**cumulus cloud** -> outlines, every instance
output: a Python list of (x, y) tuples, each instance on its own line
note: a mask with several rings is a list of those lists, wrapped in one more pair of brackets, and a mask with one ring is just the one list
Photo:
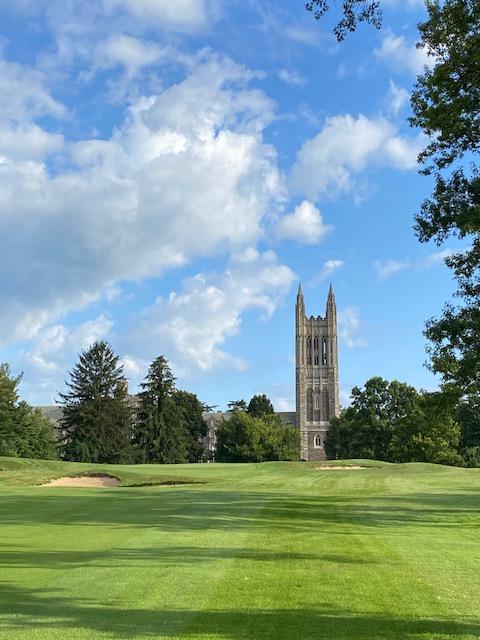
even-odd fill
[(321, 213), (313, 204), (307, 201), (304, 201), (296, 207), (293, 212), (284, 216), (280, 221), (277, 228), (278, 236), (285, 238), (291, 238), (299, 242), (310, 244), (316, 244), (321, 241), (331, 228), (324, 223)]
[(259, 309), (266, 318), (271, 315), (290, 287), (295, 276), (287, 266), (279, 264), (276, 255), (272, 252), (259, 253), (255, 248), (248, 248), (234, 255), (227, 271), (219, 274), (199, 274), (187, 280), (181, 292), (172, 292), (167, 299), (159, 298), (152, 307), (146, 309), (132, 321), (131, 341), (128, 345), (129, 352), (138, 354), (151, 353), (151, 345), (155, 344), (158, 351), (165, 353), (172, 362), (176, 374), (184, 377), (199, 371), (209, 371), (221, 365), (243, 370), (249, 365), (244, 360), (228, 353), (223, 347), (227, 339), (239, 332), (242, 314), (249, 309)]
[[(273, 148), (263, 142), (262, 131), (272, 118), (273, 105), (261, 91), (248, 89), (246, 85), (253, 75), (227, 60), (210, 57), (202, 62), (187, 78), (156, 96), (139, 99), (129, 110), (124, 123), (106, 140), (86, 140), (70, 145), (70, 162), (67, 169), (51, 176), (42, 162), (4, 159), (0, 165), (0, 264), (5, 282), (10, 283), (0, 291), (0, 341), (31, 336), (45, 323), (72, 309), (84, 307), (100, 297), (117, 282), (159, 275), (169, 268), (184, 264), (193, 257), (238, 250), (255, 242), (261, 234), (262, 220), (283, 196)], [(18, 254), (30, 256), (18, 269)], [(45, 103), (55, 109), (55, 103), (47, 99)]]
[(160, 62), (164, 62), (170, 59), (172, 54), (169, 47), (160, 47), (155, 43), (141, 40), (137, 38), (123, 34), (113, 34), (104, 41), (100, 43), (96, 50), (96, 56), (95, 67), (98, 69), (106, 69), (115, 67), (120, 64), (125, 70), (126, 75), (130, 78), (134, 76), (143, 68)]
[(96, 318), (83, 323), (75, 328), (71, 329), (62, 324), (54, 324), (46, 327), (39, 332), (28, 351), (24, 352), (23, 357), (24, 362), (41, 371), (46, 372), (61, 370), (62, 374), (65, 366), (70, 366), (75, 354), (88, 347), (97, 340), (105, 338), (109, 333), (113, 325), (113, 321), (106, 314), (102, 314)]
[(422, 147), (422, 138), (405, 138), (398, 135), (396, 127), (388, 121), (382, 118), (370, 119), (363, 115), (356, 117), (349, 115), (329, 117), (321, 132), (304, 143), (299, 151), (289, 179), (295, 192), (301, 193), (314, 200), (326, 193), (332, 194), (351, 190), (355, 184), (353, 176), (365, 170), (369, 164), (389, 166), (403, 170), (415, 169), (417, 156)]
[(358, 335), (361, 324), (358, 308), (353, 307), (347, 307), (338, 311), (338, 333), (340, 341), (348, 348), (364, 348), (368, 346), (368, 344), (366, 340)]
[(404, 36), (397, 36), (391, 33), (387, 33), (382, 40), (381, 46), (375, 50), (375, 54), (378, 59), (384, 62), (391, 68), (396, 71), (406, 71), (417, 75), (423, 71), (424, 66), (429, 64), (430, 59), (425, 48), (417, 48), (415, 44), (409, 44)]

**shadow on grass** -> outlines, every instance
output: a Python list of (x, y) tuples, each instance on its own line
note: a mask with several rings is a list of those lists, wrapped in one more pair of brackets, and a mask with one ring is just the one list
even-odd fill
[(254, 640), (271, 639), (306, 640), (324, 638), (340, 640), (385, 640), (414, 637), (449, 638), (477, 637), (480, 633), (480, 623), (475, 619), (408, 618), (341, 610), (327, 606), (317, 609), (276, 609), (258, 610), (252, 609), (195, 611), (191, 610), (151, 609), (115, 607), (115, 602), (102, 605), (92, 600), (72, 600), (45, 590), (28, 591), (9, 585), (0, 585), (0, 599), (3, 611), (0, 615), (0, 628), (12, 632), (24, 631), (26, 637), (35, 632), (35, 638), (47, 638), (53, 630), (65, 630), (65, 634), (73, 630), (84, 630), (88, 636), (93, 638), (104, 634), (117, 638), (135, 638), (141, 636), (156, 638), (188, 638), (202, 635), (231, 640)]
[(352, 526), (400, 529), (410, 526), (421, 527), (457, 527), (460, 522), (466, 527), (477, 527), (480, 522), (480, 499), (476, 493), (427, 494), (422, 493), (399, 496), (307, 496), (303, 495), (259, 492), (239, 492), (182, 488), (162, 489), (105, 489), (96, 493), (79, 490), (46, 488), (33, 495), (4, 495), (0, 507), (0, 521), (2, 525), (36, 524), (106, 526), (155, 527), (163, 531), (250, 530), (260, 532), (271, 532), (277, 530), (296, 532), (316, 530), (325, 525), (335, 526), (335, 532), (353, 534)]
[[(98, 551), (79, 551), (75, 550), (53, 551), (10, 550), (7, 545), (0, 545), (0, 567), (14, 567), (19, 570), (24, 569), (30, 570), (43, 567), (63, 569), (67, 567), (73, 568), (87, 565), (108, 568), (145, 565), (149, 569), (153, 566), (178, 566), (183, 564), (202, 563), (228, 559), (252, 560), (264, 563), (270, 563), (306, 561), (329, 562), (341, 564), (357, 564), (361, 565), (372, 564), (373, 561), (363, 558), (351, 557), (338, 554), (316, 554), (274, 551), (263, 549), (230, 547), (226, 548), (191, 547), (153, 547), (145, 549), (128, 549), (116, 548)], [(7, 548), (2, 550), (2, 546)]]

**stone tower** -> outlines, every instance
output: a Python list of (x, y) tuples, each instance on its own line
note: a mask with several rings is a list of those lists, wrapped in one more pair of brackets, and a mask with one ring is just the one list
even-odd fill
[(299, 285), (296, 304), (296, 422), (300, 432), (300, 451), (302, 460), (325, 460), (324, 439), (330, 425), (330, 419), (339, 414), (339, 397), (336, 306), (333, 290), (331, 285), (327, 299), (325, 317), (306, 316), (304, 301), (301, 285)]

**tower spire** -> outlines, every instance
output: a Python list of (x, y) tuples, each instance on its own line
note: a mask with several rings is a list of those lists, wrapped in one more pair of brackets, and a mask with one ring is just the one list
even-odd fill
[(328, 293), (326, 305), (326, 315), (331, 317), (334, 313), (336, 316), (336, 305), (335, 296), (332, 283), (330, 283), (329, 291)]

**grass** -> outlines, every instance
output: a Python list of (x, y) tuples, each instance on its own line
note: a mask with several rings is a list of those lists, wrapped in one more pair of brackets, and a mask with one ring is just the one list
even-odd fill
[[(477, 638), (480, 634), (480, 471), (419, 464), (394, 465), (363, 462), (370, 468), (354, 471), (323, 471), (308, 463), (270, 463), (254, 465), (108, 466), (0, 458), (0, 638), (42, 640), (147, 639), (282, 640), (352, 639), (361, 640)], [(123, 482), (119, 488), (95, 489), (34, 486), (55, 477), (89, 473), (113, 474)], [(151, 482), (193, 482), (184, 486), (147, 486)]]

